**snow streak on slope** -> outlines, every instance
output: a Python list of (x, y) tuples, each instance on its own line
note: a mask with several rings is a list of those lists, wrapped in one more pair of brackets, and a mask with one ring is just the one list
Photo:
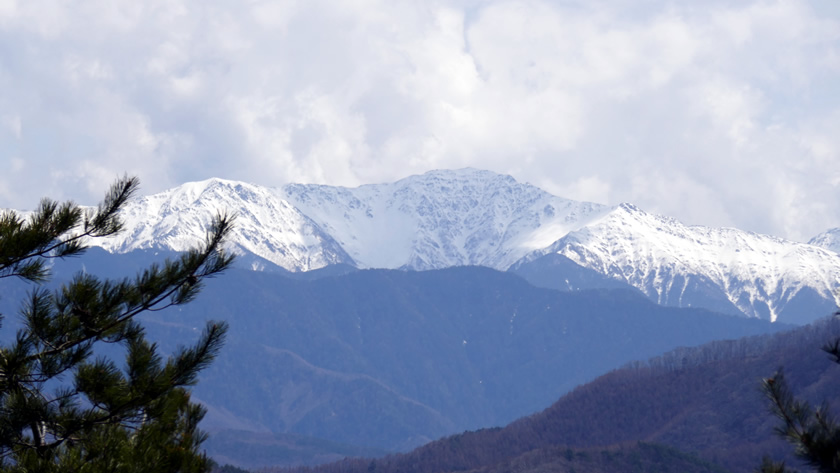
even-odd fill
[(463, 265), (481, 265), (503, 270), (530, 252), (547, 246), (561, 236), (608, 211), (610, 207), (589, 203), (582, 203), (556, 197), (528, 184), (520, 184), (509, 176), (471, 169), (453, 171), (433, 171), (420, 176), (413, 176), (390, 184), (368, 185), (353, 189), (313, 185), (288, 185), (283, 188), (284, 197), (336, 239), (355, 261), (366, 267), (426, 269)]
[(174, 189), (133, 201), (122, 214), (125, 221), (125, 231), (113, 238), (92, 241), (112, 252), (124, 252), (144, 248), (160, 248), (183, 251), (202, 243), (211, 219), (219, 212), (235, 213), (236, 217), (231, 243), (237, 252), (259, 256), (293, 271), (314, 269), (335, 263), (353, 264), (352, 260), (330, 236), (324, 233), (308, 218), (284, 200), (278, 198), (267, 189), (252, 185), (218, 179), (211, 179), (205, 181), (185, 184)]
[(648, 214), (629, 204), (622, 204), (598, 220), (570, 233), (548, 248), (528, 258), (555, 251), (584, 266), (637, 287), (660, 303), (682, 306), (686, 305), (682, 298), (692, 277), (719, 287), (732, 304), (747, 315), (775, 320), (786, 303), (790, 301), (804, 288), (811, 288), (824, 298), (838, 302), (836, 291), (840, 285), (840, 255), (814, 246), (728, 228), (717, 229), (698, 226), (686, 226), (670, 218)]

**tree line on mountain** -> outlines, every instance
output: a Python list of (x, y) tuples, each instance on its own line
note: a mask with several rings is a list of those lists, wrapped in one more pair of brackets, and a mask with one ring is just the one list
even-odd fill
[[(531, 450), (520, 456), (493, 464), (485, 465), (477, 468), (455, 469), (441, 471), (467, 471), (473, 473), (601, 473), (608, 472), (645, 473), (649, 472), (666, 473), (729, 473), (720, 467), (697, 457), (660, 444), (639, 442), (625, 445), (595, 448), (584, 448), (574, 449), (563, 446), (553, 446)], [(343, 473), (350, 473), (362, 470), (372, 473), (391, 470), (380, 468), (378, 460), (346, 459), (336, 463), (331, 471)], [(268, 468), (260, 470), (265, 473), (288, 473), (301, 470), (291, 470), (287, 468)], [(397, 471), (415, 472), (413, 465), (406, 465)]]

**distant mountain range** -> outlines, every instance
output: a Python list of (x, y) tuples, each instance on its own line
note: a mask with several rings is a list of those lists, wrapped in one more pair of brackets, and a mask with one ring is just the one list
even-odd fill
[[(284, 274), (233, 269), (210, 281), (195, 302), (174, 309), (146, 314), (141, 318), (149, 337), (166, 353), (195, 339), (209, 317), (230, 323), (229, 338), (217, 360), (204, 372), (192, 395), (210, 410), (202, 426), (212, 433), (209, 453), (252, 467), (329, 460), (338, 455), (362, 455), (409, 449), (448, 434), (504, 424), (547, 407), (566, 391), (626, 363), (655, 356), (676, 347), (789, 329), (785, 324), (718, 314), (703, 310), (658, 306), (634, 289), (602, 289), (565, 292), (535, 287), (513, 273), (472, 266), (425, 271), (355, 270), (336, 275), (325, 270)], [(80, 271), (113, 278), (130, 275), (169, 254), (147, 250), (115, 255), (94, 247), (81, 258), (62, 261), (55, 268), (56, 283)], [(7, 314), (2, 333), (7, 338), (15, 335), (17, 302), (24, 299), (28, 285), (20, 281), (3, 280), (0, 313)]]
[[(633, 286), (659, 304), (681, 307), (704, 307), (720, 312), (802, 324), (830, 313), (837, 306), (840, 283), (840, 256), (837, 252), (838, 231), (826, 233), (806, 244), (734, 229), (687, 226), (671, 218), (650, 214), (630, 204), (611, 206), (566, 200), (507, 176), (473, 169), (435, 171), (389, 183), (351, 188), (296, 184), (273, 188), (217, 179), (186, 184), (162, 193), (136, 199), (124, 213), (127, 230), (115, 238), (93, 242), (111, 252), (127, 252), (138, 249), (182, 250), (199, 243), (212, 216), (219, 212), (237, 213), (238, 220), (231, 244), (242, 255), (241, 264), (257, 270), (308, 271), (338, 264), (344, 267), (421, 270), (474, 265), (533, 274), (526, 266), (538, 264), (542, 277), (533, 283), (568, 290), (580, 289), (573, 273), (582, 274), (577, 266), (601, 275), (602, 287), (619, 284)], [(540, 258), (564, 256), (564, 272)]]

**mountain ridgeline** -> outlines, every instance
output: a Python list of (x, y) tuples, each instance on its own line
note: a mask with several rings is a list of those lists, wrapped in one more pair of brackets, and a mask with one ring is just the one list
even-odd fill
[[(218, 179), (186, 184), (165, 192), (137, 199), (124, 213), (128, 229), (116, 238), (94, 242), (112, 253), (148, 249), (180, 251), (201, 241), (210, 218), (222, 209), (239, 214), (232, 242), (243, 266), (259, 270), (308, 271), (338, 264), (362, 269), (371, 268), (423, 270), (468, 265), (527, 272), (524, 268), (544, 257), (562, 256), (573, 273), (590, 270), (581, 287), (633, 286), (658, 304), (679, 307), (704, 307), (714, 311), (798, 324), (805, 323), (832, 312), (840, 285), (840, 257), (833, 249), (830, 232), (808, 245), (738, 230), (688, 226), (670, 218), (649, 214), (630, 204), (611, 206), (562, 199), (505, 175), (472, 169), (429, 172), (390, 183), (349, 188), (318, 185), (290, 184), (276, 189)], [(551, 272), (542, 267), (543, 278), (534, 284), (557, 288), (578, 289), (575, 278), (562, 271)]]
[[(631, 360), (646, 359), (678, 346), (697, 345), (711, 340), (760, 333), (784, 327), (754, 320), (724, 316), (697, 309), (676, 309), (658, 306), (632, 291), (603, 290), (566, 293), (536, 288), (516, 276), (481, 267), (462, 267), (422, 272), (370, 270), (308, 282), (247, 272), (229, 278), (193, 309), (198, 317), (210, 309), (230, 322), (232, 334), (226, 351), (208, 372), (195, 394), (210, 406), (221, 405), (242, 418), (257, 419), (270, 431), (292, 431), (347, 443), (364, 441), (365, 445), (391, 449), (407, 448), (455, 431), (504, 424), (543, 408), (576, 386)], [(265, 398), (260, 404), (243, 398), (241, 387), (258, 383)], [(243, 363), (259, 374), (239, 372), (235, 368)], [(294, 383), (309, 389), (291, 389)], [(274, 389), (283, 396), (271, 397)]]

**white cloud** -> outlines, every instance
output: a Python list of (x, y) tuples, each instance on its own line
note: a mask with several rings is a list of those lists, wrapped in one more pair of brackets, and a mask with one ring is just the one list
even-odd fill
[(146, 192), (156, 192), (184, 181), (218, 176), (270, 185), (296, 181), (351, 185), (395, 179), (434, 168), (472, 166), (505, 172), (571, 198), (612, 203), (627, 201), (697, 224), (728, 225), (802, 239), (840, 222), (840, 139), (835, 132), (840, 124), (840, 10), (825, 0), (712, 0), (697, 8), (696, 3), (659, 1), (553, 2), (545, 0), (495, 0), (414, 2), (406, 0), (201, 2), (194, 0), (134, 2), (120, 1), (0, 1), (0, 37), (9, 52), (0, 65), (0, 87), (16, 93), (0, 95), (0, 165), (14, 172), (0, 175), (0, 206), (31, 207), (42, 194), (94, 203), (113, 177), (126, 172), (140, 174)]

